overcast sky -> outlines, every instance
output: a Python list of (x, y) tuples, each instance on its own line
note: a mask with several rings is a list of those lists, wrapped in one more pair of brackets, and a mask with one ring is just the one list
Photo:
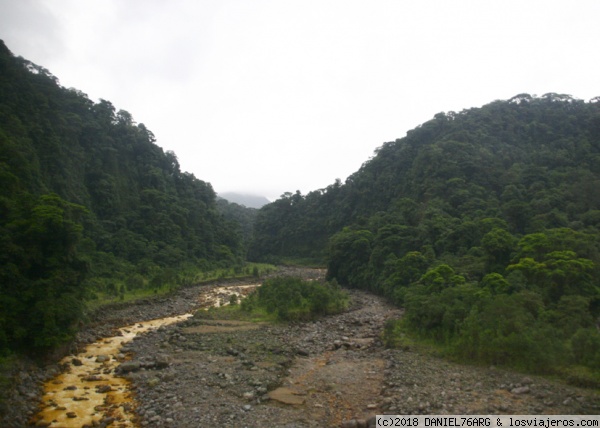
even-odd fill
[(304, 193), (324, 187), (355, 172), (382, 143), (403, 137), (407, 132), (442, 111), (459, 111), (523, 93), (542, 95), (549, 92), (565, 93), (586, 100), (600, 95), (600, 0), (505, 0), (499, 1), (395, 0), (0, 0), (0, 37), (12, 52), (48, 69), (66, 87), (78, 88), (96, 102), (102, 98), (131, 113), (136, 122), (145, 124), (157, 137), (157, 144), (176, 153), (182, 168), (211, 183), (217, 192), (240, 191), (275, 198), (287, 191)]

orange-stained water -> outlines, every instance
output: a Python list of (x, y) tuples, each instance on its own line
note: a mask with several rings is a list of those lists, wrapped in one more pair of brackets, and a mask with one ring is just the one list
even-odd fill
[[(135, 403), (127, 380), (114, 375), (115, 368), (122, 362), (118, 360), (121, 347), (139, 334), (162, 326), (179, 322), (192, 316), (192, 313), (142, 322), (119, 329), (119, 333), (112, 337), (104, 338), (86, 347), (84, 351), (76, 356), (65, 357), (61, 362), (68, 369), (45, 384), (41, 409), (34, 419), (37, 426), (48, 426), (54, 428), (79, 428), (86, 424), (92, 426), (94, 421), (98, 422), (107, 417), (115, 417), (115, 423), (111, 426), (126, 427), (136, 427), (134, 410)], [(260, 284), (251, 284), (240, 286), (226, 286), (214, 288), (199, 296), (200, 307), (206, 308), (228, 304), (228, 297), (233, 294), (243, 297)], [(82, 364), (77, 366), (72, 363), (76, 357)]]
[[(67, 370), (45, 384), (45, 393), (43, 397), (44, 408), (38, 413), (38, 418), (46, 422), (52, 422), (51, 427), (80, 427), (85, 424), (91, 425), (95, 421), (99, 421), (107, 415), (119, 420), (119, 426), (133, 427), (132, 416), (133, 404), (128, 380), (114, 376), (114, 369), (121, 363), (117, 359), (121, 347), (140, 333), (189, 318), (191, 314), (178, 316), (148, 321), (121, 328), (118, 335), (100, 340), (86, 347), (84, 351), (76, 357), (72, 356), (65, 357), (61, 362), (67, 366)], [(77, 366), (72, 364), (74, 358), (79, 359), (83, 365)], [(108, 360), (101, 362), (97, 360), (99, 356)], [(109, 387), (110, 391), (100, 392)]]

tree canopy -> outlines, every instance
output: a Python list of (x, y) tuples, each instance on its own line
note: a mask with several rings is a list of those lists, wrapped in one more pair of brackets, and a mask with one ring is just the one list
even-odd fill
[(83, 301), (100, 292), (120, 293), (126, 287), (154, 286), (170, 276), (175, 268), (192, 265), (204, 268), (230, 266), (240, 262), (244, 257), (241, 232), (238, 222), (224, 218), (217, 206), (215, 193), (211, 185), (180, 169), (176, 154), (159, 148), (152, 133), (144, 124), (137, 123), (129, 112), (117, 109), (107, 99), (95, 103), (80, 91), (63, 87), (47, 70), (12, 54), (0, 40), (0, 354), (6, 350), (50, 347), (68, 339), (84, 312)]
[[(328, 277), (346, 286), (369, 289), (382, 294), (406, 308), (405, 327), (413, 333), (436, 340), (464, 357), (545, 370), (558, 364), (600, 364), (600, 337), (595, 327), (600, 315), (600, 108), (597, 99), (585, 102), (566, 95), (550, 93), (539, 97), (524, 94), (460, 112), (438, 113), (433, 119), (408, 132), (404, 138), (383, 144), (367, 162), (346, 180), (304, 195), (290, 193), (258, 211), (250, 257), (273, 260), (291, 257), (312, 257), (328, 264)], [(584, 342), (586, 357), (574, 348)]]

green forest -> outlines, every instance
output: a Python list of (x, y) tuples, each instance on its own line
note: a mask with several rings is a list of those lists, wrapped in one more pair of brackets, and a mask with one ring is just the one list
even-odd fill
[(405, 317), (387, 328), (390, 344), (412, 341), (433, 345), (447, 356), (465, 361), (510, 366), (527, 371), (564, 374), (583, 383), (600, 383), (600, 97), (587, 102), (551, 92), (540, 97), (524, 94), (460, 112), (440, 113), (399, 140), (383, 144), (349, 179), (306, 194), (288, 193), (258, 212), (249, 257), (272, 262), (301, 259), (327, 264), (328, 278), (348, 287), (364, 289), (380, 294), (405, 309)]
[(180, 169), (176, 154), (159, 148), (151, 131), (128, 112), (116, 109), (108, 100), (94, 102), (78, 89), (66, 88), (47, 69), (12, 54), (0, 40), (0, 357), (16, 353), (42, 353), (69, 341), (91, 309), (107, 301), (173, 289), (205, 280), (217, 272), (258, 275), (257, 265), (247, 265), (247, 261), (277, 264), (299, 262), (327, 266), (328, 287), (309, 286), (298, 279), (279, 280), (244, 304), (294, 321), (341, 310), (348, 304), (338, 285), (375, 292), (406, 310), (402, 319), (388, 323), (384, 338), (391, 347), (417, 342), (453, 359), (563, 376), (583, 385), (600, 385), (600, 97), (587, 101), (556, 93), (535, 96), (524, 94), (460, 112), (439, 113), (398, 140), (383, 144), (351, 177), (305, 195), (291, 192), (257, 210), (218, 199), (211, 185)]
[(12, 352), (42, 352), (70, 340), (78, 325), (95, 301), (123, 297), (132, 292), (155, 292), (159, 289), (179, 287), (219, 269), (243, 269), (247, 242), (254, 213), (217, 199), (211, 185), (180, 169), (176, 155), (159, 148), (151, 131), (142, 123), (136, 123), (129, 112), (117, 109), (106, 99), (95, 103), (78, 90), (65, 88), (44, 68), (14, 55), (0, 41), (0, 356)]

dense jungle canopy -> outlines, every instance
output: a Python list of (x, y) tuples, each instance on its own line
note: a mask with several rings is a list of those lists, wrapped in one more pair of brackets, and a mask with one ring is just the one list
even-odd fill
[(244, 246), (240, 224), (221, 214), (228, 204), (222, 201), (219, 208), (211, 185), (180, 169), (176, 155), (159, 148), (151, 131), (142, 123), (137, 124), (129, 112), (117, 109), (108, 101), (93, 102), (81, 91), (62, 87), (57, 79), (44, 68), (12, 54), (0, 40), (0, 354), (10, 349), (46, 349), (68, 340), (84, 313), (84, 301), (93, 299), (96, 293), (122, 294), (126, 289), (156, 287), (166, 282), (181, 282), (180, 273), (190, 267), (204, 269), (233, 265), (244, 260)]
[(384, 295), (407, 310), (400, 330), (442, 345), (450, 354), (466, 359), (543, 371), (566, 364), (600, 368), (600, 337), (598, 329), (600, 305), (600, 98), (585, 102), (566, 95), (551, 93), (538, 97), (524, 94), (460, 112), (441, 113), (396, 141), (386, 143), (347, 180), (307, 194), (288, 193), (259, 211), (249, 257), (272, 261), (301, 258), (328, 263), (328, 277), (346, 286), (368, 289)]
[(600, 386), (600, 97), (587, 102), (554, 92), (538, 97), (524, 94), (460, 112), (441, 113), (396, 141), (385, 143), (351, 177), (307, 194), (288, 193), (257, 211), (217, 199), (211, 185), (180, 169), (176, 155), (159, 148), (150, 129), (104, 99), (96, 103), (76, 89), (65, 88), (44, 68), (12, 54), (0, 41), (0, 356), (16, 351), (45, 351), (69, 340), (86, 313), (86, 304), (103, 295), (123, 295), (126, 290), (155, 289), (165, 284), (182, 285), (191, 280), (185, 273), (242, 265), (246, 259), (276, 263), (301, 260), (328, 265), (328, 279), (344, 286), (370, 290), (405, 308), (404, 320), (388, 324), (386, 338), (391, 345), (414, 339), (434, 344), (454, 358), (545, 372), (565, 371), (571, 377)]

